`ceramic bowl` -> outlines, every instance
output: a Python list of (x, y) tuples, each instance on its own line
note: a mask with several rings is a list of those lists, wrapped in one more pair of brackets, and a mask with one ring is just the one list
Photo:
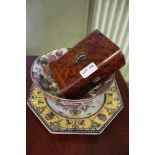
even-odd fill
[(61, 93), (57, 85), (52, 76), (48, 67), (49, 62), (55, 61), (61, 57), (64, 54), (68, 52), (68, 48), (62, 48), (60, 49), (56, 49), (48, 52), (48, 53), (38, 57), (34, 62), (32, 65), (31, 70), (31, 77), (34, 84), (38, 89), (44, 93), (45, 97), (46, 100), (50, 108), (51, 108), (57, 113), (60, 115), (71, 118), (83, 118), (92, 116), (94, 114), (99, 111), (102, 106), (103, 106), (105, 98), (105, 93), (112, 83), (114, 79), (114, 75), (108, 78), (105, 82), (101, 83), (88, 92), (83, 98), (79, 99), (66, 99)]

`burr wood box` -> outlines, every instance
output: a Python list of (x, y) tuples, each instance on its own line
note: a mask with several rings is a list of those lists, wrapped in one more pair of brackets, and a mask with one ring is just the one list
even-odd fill
[(66, 98), (79, 98), (98, 84), (103, 81), (107, 78), (112, 75), (117, 71), (124, 65), (125, 65), (125, 60), (123, 55), (121, 49), (110, 40), (97, 30), (96, 30), (91, 33), (85, 38), (68, 51), (66, 54), (56, 61), (49, 64), (49, 67), (51, 71), (51, 73), (53, 77), (57, 83), (59, 88)]

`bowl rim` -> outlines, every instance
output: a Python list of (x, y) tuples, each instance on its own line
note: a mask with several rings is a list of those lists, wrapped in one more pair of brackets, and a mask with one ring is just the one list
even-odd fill
[[(38, 59), (44, 55), (47, 55), (48, 53), (53, 51), (53, 50), (57, 50), (55, 49), (54, 49), (52, 50), (51, 50), (47, 52), (46, 53), (39, 56), (34, 60), (31, 66), (30, 73), (31, 79), (34, 85), (42, 92), (47, 96), (54, 98), (58, 100), (66, 101), (75, 102), (89, 101), (94, 99), (101, 95), (105, 94), (108, 89), (109, 89), (112, 84), (114, 80), (115, 74), (113, 74), (109, 77), (112, 77), (112, 81), (110, 85), (105, 91), (106, 92), (99, 92), (99, 93), (94, 95), (94, 96), (86, 98), (78, 99), (73, 99), (63, 98), (50, 94), (49, 93), (45, 91), (41, 88), (40, 87), (37, 82), (36, 83), (33, 77), (32, 72), (33, 68), (36, 63)], [(99, 89), (100, 90), (102, 87)]]

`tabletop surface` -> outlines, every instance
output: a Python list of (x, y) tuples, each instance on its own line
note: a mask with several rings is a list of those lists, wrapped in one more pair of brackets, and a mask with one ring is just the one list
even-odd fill
[[(116, 72), (116, 79), (123, 99), (124, 107), (122, 111), (118, 115), (103, 132), (99, 135), (58, 135), (49, 133), (47, 130), (29, 108), (30, 107), (26, 106), (26, 144), (27, 155), (101, 155), (129, 155), (129, 93), (128, 88), (120, 72)], [(32, 82), (30, 76), (30, 69), (33, 62), (36, 58), (36, 56), (27, 56), (26, 61), (27, 62), (26, 67), (26, 98), (28, 98), (30, 89)]]

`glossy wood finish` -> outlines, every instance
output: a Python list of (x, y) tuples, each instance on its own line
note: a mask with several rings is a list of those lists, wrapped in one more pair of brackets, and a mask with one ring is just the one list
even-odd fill
[[(129, 153), (129, 98), (128, 87), (127, 87), (123, 78), (119, 71), (116, 75), (117, 82), (121, 92), (124, 104), (124, 108), (118, 115), (105, 130), (104, 130), (102, 134), (97, 136), (73, 135), (58, 135), (50, 134), (33, 113), (29, 108), (28, 105), (26, 110), (27, 114), (26, 119), (26, 132), (27, 132), (26, 136), (27, 140), (26, 139), (27, 147), (27, 155), (101, 155), (128, 155)], [(36, 57), (28, 56), (27, 59), (27, 70), (26, 68), (27, 76), (27, 84), (26, 95), (28, 98), (30, 87), (32, 83), (32, 82), (30, 78), (30, 68), (32, 63)]]
[[(125, 60), (123, 54), (117, 45), (116, 45), (99, 31), (95, 30), (88, 35), (88, 36), (78, 43), (65, 54), (55, 62), (51, 62), (50, 67), (53, 76), (63, 94), (68, 98), (77, 98), (81, 97), (95, 86), (99, 84), (101, 81), (105, 81), (105, 79), (113, 74), (117, 71), (125, 64)], [(95, 66), (97, 66), (98, 69), (92, 74), (90, 74), (87, 78), (83, 78), (80, 74), (80, 71), (92, 63), (93, 62)], [(98, 80), (96, 82), (96, 79), (100, 79)], [(88, 68), (87, 71), (90, 70)]]

